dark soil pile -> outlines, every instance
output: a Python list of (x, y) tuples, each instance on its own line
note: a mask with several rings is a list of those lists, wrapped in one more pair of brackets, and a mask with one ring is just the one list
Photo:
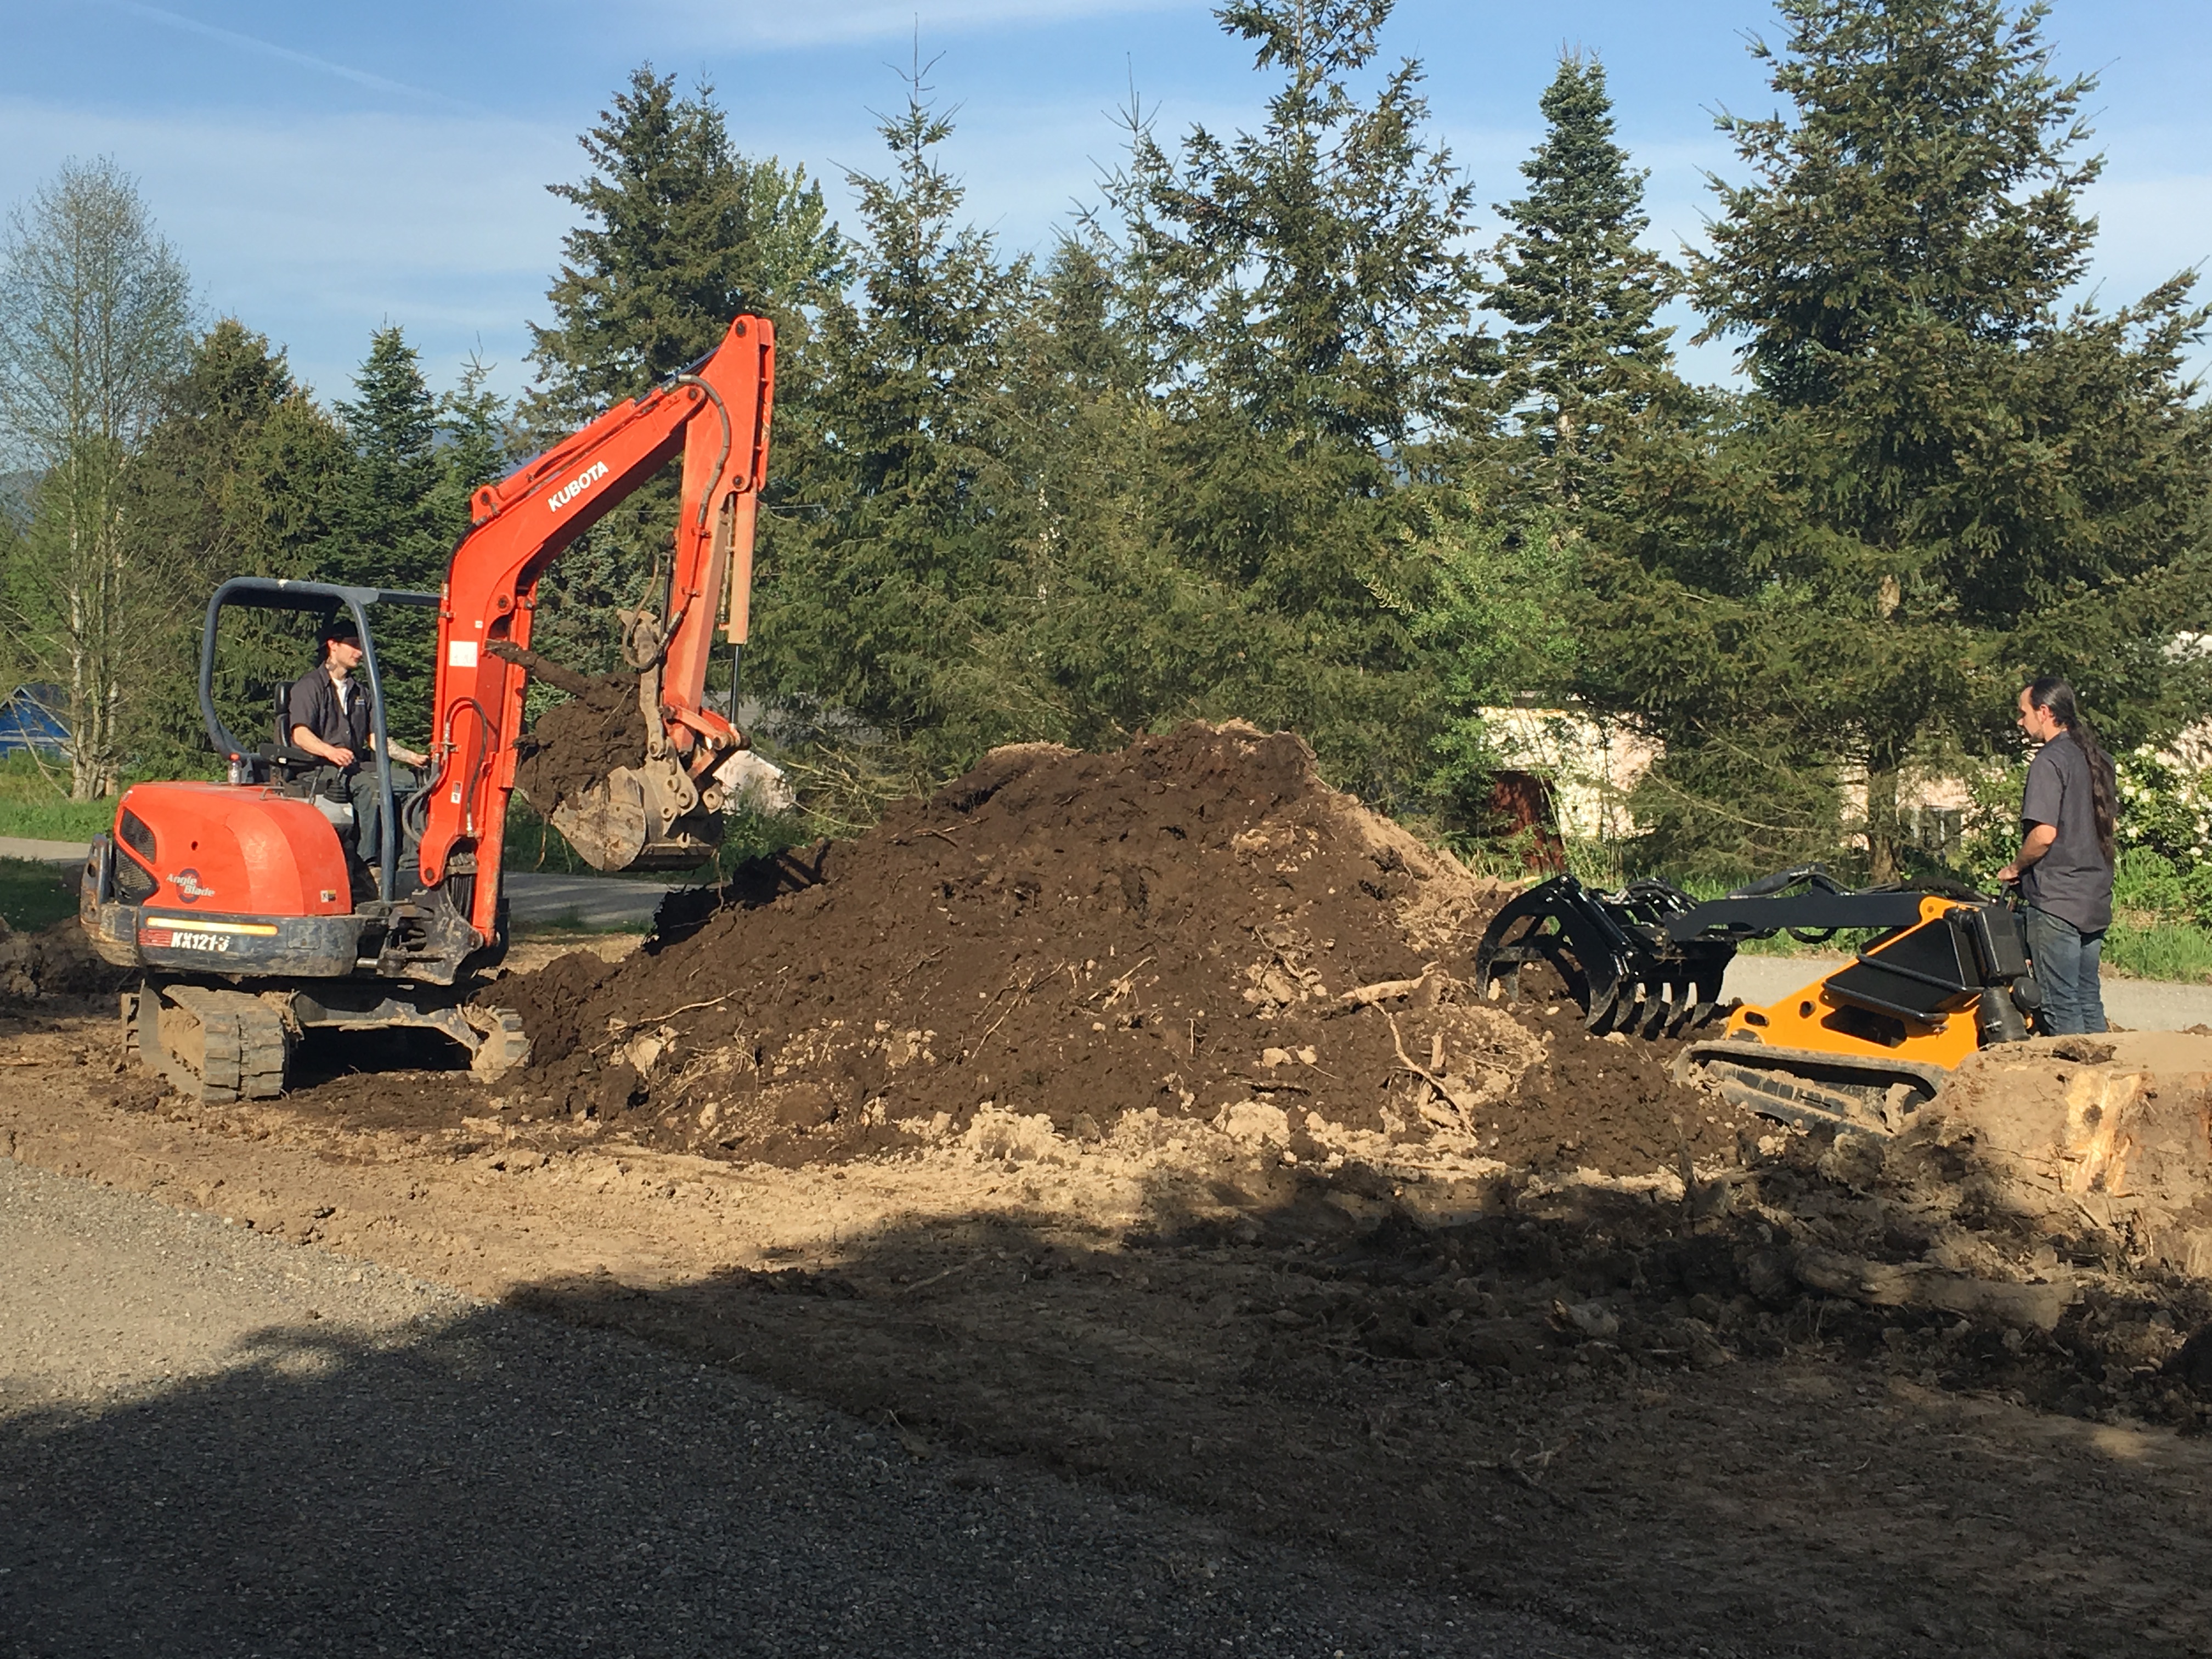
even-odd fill
[(661, 1145), (769, 1163), (848, 1157), (963, 1133), (982, 1109), (1035, 1119), (1077, 1140), (1108, 1135), (1130, 1113), (1219, 1123), (1322, 1160), (1337, 1130), (1421, 1140), (1440, 1133), (1511, 1164), (1641, 1172), (1735, 1150), (1735, 1121), (1666, 1077), (1670, 1048), (1592, 1037), (1571, 1004), (1485, 1005), (1466, 981), (1491, 890), (1319, 780), (1297, 739), (1234, 726), (1190, 726), (1103, 757), (1035, 744), (999, 750), (933, 798), (902, 805), (867, 838), (747, 872), (727, 889), (670, 907), (658, 941), (617, 967), (584, 955), (498, 982), (487, 997), (520, 1012), (535, 1048), (518, 1105), (537, 1116), (586, 1113)]
[(79, 921), (70, 917), (35, 933), (11, 930), (0, 921), (0, 1003), (32, 1001), (46, 998), (91, 996), (118, 988), (127, 977), (125, 972), (103, 962), (93, 952)]
[(596, 680), (588, 691), (545, 712), (517, 743), (516, 786), (539, 812), (550, 815), (560, 804), (578, 795), (617, 768), (638, 765), (646, 757), (646, 728), (636, 676), (617, 673)]

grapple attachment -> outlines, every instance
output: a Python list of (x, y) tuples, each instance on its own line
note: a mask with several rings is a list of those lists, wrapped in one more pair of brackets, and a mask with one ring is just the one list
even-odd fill
[(1480, 943), (1475, 958), (1476, 982), (1487, 993), (1497, 983), (1510, 1000), (1519, 997), (1519, 969), (1531, 963), (1547, 963), (1565, 981), (1566, 994), (1583, 1006), (1588, 1028), (1598, 1032), (1621, 1031), (1654, 1037), (1702, 1024), (1712, 1016), (1720, 998), (1723, 976), (1737, 948), (1733, 939), (1675, 940), (1665, 925), (1698, 905), (1693, 896), (1661, 881), (1638, 882), (1611, 896), (1594, 892), (1570, 874), (1552, 878), (1508, 903), (1493, 919)]

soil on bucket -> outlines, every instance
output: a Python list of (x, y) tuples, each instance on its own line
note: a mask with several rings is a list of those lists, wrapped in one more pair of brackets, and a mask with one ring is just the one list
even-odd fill
[(549, 814), (619, 768), (637, 765), (645, 758), (647, 732), (636, 676), (616, 673), (599, 678), (587, 692), (545, 711), (517, 742), (516, 787), (538, 811)]

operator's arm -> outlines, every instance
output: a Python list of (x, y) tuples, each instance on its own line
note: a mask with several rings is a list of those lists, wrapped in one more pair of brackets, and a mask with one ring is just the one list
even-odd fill
[(2062, 821), (2065, 781), (2054, 752), (2047, 744), (2031, 762), (2023, 796), (2021, 817), (2027, 828), (2015, 860), (1997, 874), (2001, 883), (2018, 880), (2022, 872), (2044, 858), (2057, 838), (2057, 824)]
[(2015, 860), (1998, 872), (1999, 882), (2016, 881), (2023, 871), (2040, 860), (2055, 843), (2058, 833), (2056, 824), (2038, 823), (2033, 825), (2026, 835)]
[[(406, 748), (394, 740), (390, 745), (391, 758), (404, 765), (419, 768), (428, 765), (428, 757), (426, 754)], [(374, 750), (376, 740), (373, 732), (369, 738), (369, 746)]]
[(341, 767), (352, 765), (355, 757), (352, 750), (326, 743), (318, 736), (313, 723), (316, 716), (315, 675), (311, 674), (295, 683), (287, 698), (287, 728), (290, 745), (331, 764)]
[(308, 726), (295, 724), (291, 729), (291, 745), (330, 763), (341, 767), (351, 765), (356, 757), (351, 750), (325, 743)]

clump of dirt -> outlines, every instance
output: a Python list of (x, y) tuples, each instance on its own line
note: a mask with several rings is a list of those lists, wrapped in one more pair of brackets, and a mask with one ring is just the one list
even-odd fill
[(1189, 726), (1106, 756), (1034, 744), (1000, 749), (934, 797), (898, 806), (869, 837), (750, 868), (724, 890), (671, 905), (659, 940), (616, 969), (587, 956), (501, 981), (487, 997), (520, 1012), (533, 1039), (532, 1070), (510, 1093), (535, 1117), (586, 1115), (662, 1146), (768, 1163), (815, 1163), (962, 1137), (982, 1143), (1100, 1141), (1135, 1115), (1207, 1123), (1313, 1163), (1414, 1142), (1540, 1169), (1643, 1171), (1735, 1152), (1735, 1119), (1666, 1076), (1671, 1048), (1594, 1037), (1570, 1005), (1489, 1004), (1468, 983), (1468, 963), (1498, 893), (1320, 779), (1302, 742), (1235, 725)]
[(587, 691), (544, 712), (517, 742), (516, 786), (538, 811), (547, 815), (618, 768), (638, 765), (645, 757), (647, 733), (636, 676), (615, 673), (596, 679)]
[(90, 996), (118, 988), (126, 977), (124, 972), (101, 961), (92, 951), (79, 921), (70, 917), (33, 933), (11, 930), (0, 920), (0, 1001), (28, 1002), (47, 998)]

